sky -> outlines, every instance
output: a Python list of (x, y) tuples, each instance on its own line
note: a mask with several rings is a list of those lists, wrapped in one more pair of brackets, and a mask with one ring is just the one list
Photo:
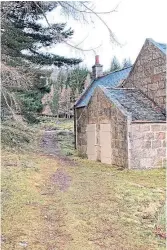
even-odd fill
[(103, 66), (104, 70), (108, 70), (113, 56), (116, 56), (121, 63), (124, 58), (130, 58), (133, 64), (138, 55), (146, 38), (151, 38), (158, 42), (167, 43), (167, 34), (166, 29), (167, 17), (166, 9), (167, 11), (167, 0), (113, 0), (109, 1), (105, 0), (93, 1), (97, 11), (108, 11), (114, 9), (118, 4), (117, 11), (107, 15), (100, 15), (102, 17), (115, 35), (121, 46), (115, 45), (110, 41), (108, 30), (101, 21), (94, 17), (94, 23), (87, 24), (83, 24), (72, 19), (73, 18), (68, 19), (60, 14), (59, 9), (57, 9), (48, 15), (48, 19), (50, 23), (57, 22), (67, 22), (67, 27), (72, 27), (74, 30), (74, 35), (72, 39), (69, 43), (75, 45), (84, 40), (84, 42), (80, 44), (80, 48), (87, 50), (87, 49), (99, 47), (95, 52), (90, 51), (86, 52), (82, 52), (72, 48), (64, 44), (57, 45), (49, 49), (50, 52), (68, 57), (79, 57), (83, 59), (83, 65), (86, 65), (90, 69), (94, 65), (95, 59), (95, 54), (98, 54), (100, 58), (100, 62)]

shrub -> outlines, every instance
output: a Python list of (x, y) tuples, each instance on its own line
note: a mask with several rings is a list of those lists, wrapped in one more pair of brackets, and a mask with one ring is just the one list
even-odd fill
[(7, 146), (11, 148), (22, 148), (31, 142), (31, 141), (33, 137), (33, 131), (28, 128), (23, 122), (20, 122), (10, 121), (9, 120), (7, 121), (2, 122), (1, 127), (1, 140), (2, 146)]

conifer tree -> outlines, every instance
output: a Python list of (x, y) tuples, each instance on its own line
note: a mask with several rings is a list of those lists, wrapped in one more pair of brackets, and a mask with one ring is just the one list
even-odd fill
[(114, 56), (111, 62), (110, 72), (117, 71), (115, 70), (120, 70), (121, 69), (121, 65), (120, 65), (119, 61), (116, 56)]
[[(14, 1), (1, 2), (1, 59), (4, 66), (2, 74), (3, 74), (2, 89), (1, 94), (4, 100), (2, 106), (7, 107), (14, 114), (16, 110), (16, 106), (25, 113), (30, 112), (40, 112), (42, 108), (41, 97), (49, 91), (48, 86), (46, 86), (45, 82), (41, 82), (42, 71), (38, 70), (40, 66), (50, 65), (54, 65), (58, 67), (65, 65), (71, 66), (80, 63), (81, 59), (67, 58), (49, 53), (45, 54), (39, 49), (43, 48), (47, 48), (55, 44), (61, 43), (66, 41), (72, 37), (73, 31), (71, 28), (67, 29), (65, 23), (58, 23), (51, 25), (44, 26), (40, 21), (50, 11), (57, 7), (57, 2)], [(38, 85), (39, 80), (42, 84), (42, 87)]]
[(1, 41), (2, 51), (2, 55), (10, 56), (10, 62), (14, 61), (21, 62), (21, 59), (25, 59), (25, 60), (35, 64), (42, 65), (51, 65), (53, 64), (59, 67), (65, 65), (76, 65), (82, 61), (79, 59), (71, 58), (67, 58), (49, 53), (44, 53), (39, 50), (42, 48), (46, 48), (52, 46), (50, 45), (61, 43), (71, 38), (74, 32), (71, 28), (66, 29), (66, 23), (58, 23), (54, 24), (44, 27), (39, 21), (50, 11), (57, 7), (57, 2), (38, 2), (32, 1), (28, 2), (24, 1), (18, 1), (14, 2), (4, 2), (1, 7), (1, 12), (3, 17), (2, 26), (2, 36)]
[(126, 68), (132, 66), (132, 64), (130, 58), (127, 59), (125, 58), (122, 63), (122, 68)]

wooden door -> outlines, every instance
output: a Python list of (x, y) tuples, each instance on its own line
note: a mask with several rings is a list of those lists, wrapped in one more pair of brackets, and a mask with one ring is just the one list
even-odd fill
[(96, 128), (96, 124), (88, 124), (87, 127), (87, 156), (89, 160), (95, 160), (96, 162), (97, 158), (96, 142), (97, 139), (96, 136), (97, 138)]
[(111, 164), (111, 156), (112, 158), (111, 149), (111, 125), (109, 124), (100, 124), (100, 141), (101, 161), (102, 163)]

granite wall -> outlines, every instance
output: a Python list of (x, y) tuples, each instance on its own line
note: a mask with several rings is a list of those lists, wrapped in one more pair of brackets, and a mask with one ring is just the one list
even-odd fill
[(130, 135), (130, 156), (129, 154), (130, 160), (130, 168), (142, 169), (163, 167), (165, 166), (166, 158), (166, 123), (138, 123), (132, 122), (132, 123), (129, 130), (130, 132), (129, 137)]
[(111, 123), (111, 138), (112, 160), (112, 165), (115, 165), (123, 167), (128, 167), (128, 154), (127, 131), (127, 117), (109, 100), (107, 98), (102, 91), (98, 87), (95, 91), (87, 108), (80, 108), (76, 109), (77, 119), (78, 119), (77, 124), (77, 148), (80, 154), (86, 154), (87, 143), (86, 134), (86, 128), (87, 124), (96, 124), (97, 132), (97, 156), (99, 161), (101, 160), (100, 145), (100, 123)]
[(87, 146), (86, 130), (88, 121), (87, 111), (87, 107), (82, 107), (84, 108), (78, 108), (75, 110), (76, 116), (76, 148), (81, 156), (86, 156)]
[(146, 39), (145, 45), (144, 43), (143, 47), (136, 60), (134, 67), (125, 81), (123, 85), (123, 87), (128, 88), (132, 88), (134, 87), (141, 90), (142, 91), (150, 98), (155, 101), (158, 105), (164, 109), (166, 108), (166, 57), (151, 41), (147, 40)]

